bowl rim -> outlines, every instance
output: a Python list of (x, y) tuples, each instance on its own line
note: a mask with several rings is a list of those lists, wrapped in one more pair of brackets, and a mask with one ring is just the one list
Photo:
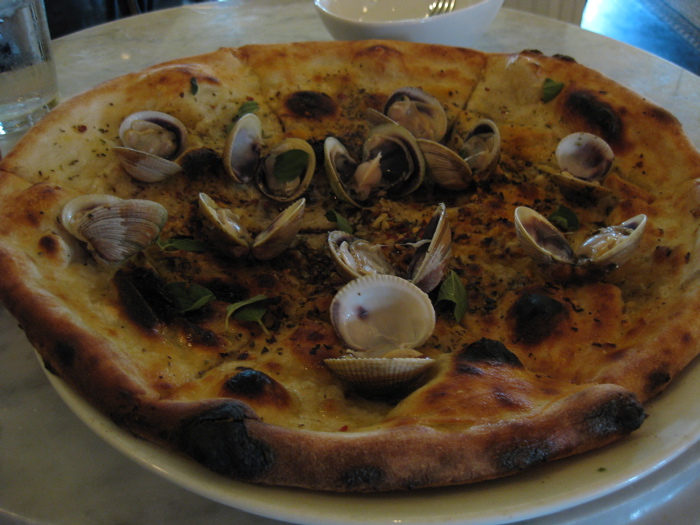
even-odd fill
[(424, 24), (430, 21), (443, 20), (447, 17), (452, 18), (453, 15), (495, 0), (477, 0), (473, 3), (460, 7), (456, 6), (454, 10), (450, 13), (434, 17), (430, 17), (426, 16), (417, 18), (410, 18), (380, 21), (365, 21), (346, 17), (329, 10), (326, 6), (321, 4), (326, 0), (313, 0), (316, 9), (338, 20), (356, 25), (374, 27), (390, 25), (396, 26), (405, 25)]

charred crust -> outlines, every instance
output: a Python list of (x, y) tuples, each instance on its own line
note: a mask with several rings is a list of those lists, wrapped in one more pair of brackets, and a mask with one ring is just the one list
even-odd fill
[(290, 397), (285, 387), (263, 372), (249, 368), (245, 368), (227, 379), (224, 383), (221, 390), (221, 395), (227, 397), (233, 396), (249, 400), (266, 401), (279, 406), (287, 406), (290, 401)]
[(533, 292), (528, 292), (521, 295), (511, 308), (508, 316), (514, 320), (514, 329), (516, 340), (528, 344), (537, 344), (548, 338), (566, 314), (566, 309), (561, 302), (543, 293)]
[(315, 120), (334, 116), (338, 111), (338, 107), (335, 101), (327, 94), (313, 91), (299, 91), (289, 95), (284, 102), (284, 106), (293, 116), (306, 119)]
[(566, 108), (572, 116), (582, 118), (592, 129), (595, 133), (600, 135), (605, 140), (612, 145), (622, 143), (623, 127), (622, 120), (613, 108), (593, 93), (588, 91), (580, 91), (574, 91), (568, 94), (565, 103)]
[(551, 457), (553, 452), (551, 444), (545, 440), (540, 441), (524, 441), (517, 443), (498, 454), (497, 460), (499, 472), (507, 472), (522, 471), (545, 462)]
[(54, 345), (53, 350), (53, 354), (56, 358), (60, 365), (66, 368), (72, 367), (75, 361), (77, 353), (76, 347), (70, 344), (65, 342), (59, 341)]
[(341, 484), (348, 490), (378, 490), (385, 479), (385, 473), (381, 468), (374, 466), (365, 465), (349, 468), (341, 474)]
[(40, 238), (38, 244), (41, 251), (46, 254), (50, 256), (57, 254), (59, 250), (59, 243), (54, 235), (45, 235)]
[(498, 341), (483, 338), (464, 347), (457, 356), (458, 362), (457, 369), (465, 373), (474, 373), (469, 366), (463, 363), (484, 363), (494, 365), (506, 365), (522, 367), (522, 364), (516, 355), (513, 353), (502, 343)]
[(650, 396), (661, 390), (672, 379), (665, 365), (654, 370), (648, 375), (645, 387), (646, 393)]
[(227, 403), (186, 420), (182, 425), (176, 439), (177, 446), (183, 452), (216, 473), (233, 477), (239, 479), (252, 481), (262, 476), (274, 466), (275, 458), (273, 451), (267, 444), (253, 438), (248, 434), (244, 409), (235, 403)]
[(585, 421), (588, 432), (595, 437), (604, 438), (617, 435), (624, 435), (637, 429), (645, 419), (646, 415), (642, 406), (632, 393), (623, 393), (612, 399), (585, 417)]
[(200, 147), (186, 152), (178, 161), (185, 176), (191, 179), (203, 179), (205, 180), (223, 173), (223, 165), (221, 157), (213, 149), (205, 147)]

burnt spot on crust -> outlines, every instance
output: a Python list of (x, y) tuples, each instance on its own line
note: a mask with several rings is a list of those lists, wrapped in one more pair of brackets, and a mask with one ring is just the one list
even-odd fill
[(671, 376), (665, 365), (655, 368), (648, 376), (645, 388), (646, 393), (650, 396), (656, 393), (665, 387), (671, 380)]
[(549, 337), (566, 314), (566, 309), (562, 303), (546, 294), (534, 292), (528, 292), (521, 295), (511, 308), (508, 315), (514, 322), (514, 329), (516, 340), (528, 344), (537, 344)]
[(505, 472), (522, 471), (545, 462), (552, 456), (552, 446), (547, 440), (537, 440), (535, 441), (525, 441), (517, 443), (501, 452), (497, 457), (498, 471)]
[(223, 173), (223, 165), (221, 157), (213, 149), (205, 147), (200, 147), (186, 152), (178, 161), (185, 176), (191, 179), (198, 179), (207, 180)]
[(45, 235), (40, 238), (38, 243), (39, 249), (42, 253), (49, 256), (53, 256), (58, 254), (60, 247), (59, 241), (57, 239), (54, 235), (50, 234), (51, 235)]
[(270, 470), (275, 460), (273, 450), (266, 444), (251, 437), (246, 428), (245, 412), (242, 407), (232, 402), (217, 407), (187, 420), (183, 423), (176, 439), (178, 448), (204, 466), (217, 473), (244, 480), (255, 480)]
[(334, 100), (327, 94), (313, 91), (304, 90), (298, 91), (289, 95), (284, 102), (286, 109), (295, 117), (313, 120), (319, 120), (328, 117), (334, 117), (338, 111), (338, 106)]
[(582, 90), (580, 91), (574, 91), (568, 94), (565, 103), (566, 110), (574, 117), (582, 118), (590, 127), (593, 133), (600, 135), (605, 140), (612, 145), (618, 145), (622, 142), (623, 126), (621, 118), (611, 106), (602, 100), (592, 92)]
[(341, 484), (348, 490), (378, 490), (385, 477), (384, 471), (380, 468), (375, 466), (364, 465), (350, 468), (345, 471), (341, 474)]
[(457, 370), (466, 373), (475, 373), (468, 365), (464, 366), (464, 363), (484, 363), (494, 365), (500, 365), (502, 364), (521, 367), (522, 365), (518, 357), (499, 341), (483, 338), (464, 347), (457, 356), (458, 363)]
[(588, 432), (595, 437), (603, 438), (616, 435), (623, 435), (638, 429), (646, 417), (643, 407), (632, 393), (623, 393), (609, 401), (585, 417), (585, 421)]
[(223, 385), (221, 391), (221, 395), (227, 397), (231, 396), (271, 404), (282, 407), (290, 405), (290, 396), (285, 387), (265, 373), (260, 371), (248, 368), (244, 369), (226, 380)]
[(68, 343), (60, 341), (54, 344), (53, 350), (53, 354), (57, 360), (64, 368), (68, 368), (72, 367), (75, 361), (77, 353), (77, 349), (72, 345)]

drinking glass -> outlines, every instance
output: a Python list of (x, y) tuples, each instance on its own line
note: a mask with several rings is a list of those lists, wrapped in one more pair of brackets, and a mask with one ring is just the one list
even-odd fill
[(58, 92), (55, 66), (51, 56), (50, 39), (43, 0), (0, 0), (0, 152), (5, 153), (27, 130), (58, 103)]

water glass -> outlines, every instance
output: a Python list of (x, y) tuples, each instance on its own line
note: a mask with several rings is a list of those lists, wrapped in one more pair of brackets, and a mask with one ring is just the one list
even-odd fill
[(55, 67), (51, 54), (49, 33), (43, 0), (0, 0), (0, 152), (5, 153), (28, 129), (58, 103), (58, 92)]

